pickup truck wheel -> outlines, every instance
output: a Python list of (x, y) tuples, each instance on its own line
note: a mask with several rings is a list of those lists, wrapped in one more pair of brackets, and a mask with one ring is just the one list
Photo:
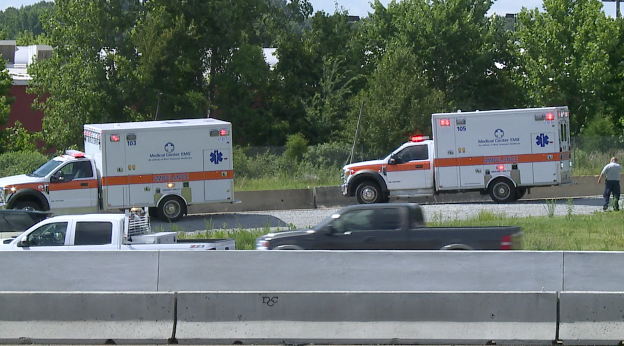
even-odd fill
[(14, 209), (28, 210), (31, 211), (42, 211), (43, 209), (38, 203), (31, 201), (22, 201), (17, 203)]
[(379, 203), (383, 200), (383, 196), (380, 187), (374, 182), (367, 181), (362, 183), (357, 187), (356, 192), (357, 199), (360, 204), (366, 204)]
[(186, 206), (184, 202), (178, 197), (167, 197), (159, 204), (158, 213), (158, 217), (165, 221), (171, 222), (175, 222), (181, 219), (184, 214)]
[(516, 190), (509, 181), (505, 180), (498, 180), (493, 183), (490, 187), (490, 195), (492, 200), (497, 203), (508, 203), (515, 200), (516, 194)]

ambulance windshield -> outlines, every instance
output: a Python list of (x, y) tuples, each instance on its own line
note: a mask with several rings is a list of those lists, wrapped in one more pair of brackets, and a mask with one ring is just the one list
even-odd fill
[(63, 161), (60, 161), (52, 159), (31, 173), (26, 175), (29, 175), (27, 176), (41, 177), (45, 177), (57, 167), (63, 163)]

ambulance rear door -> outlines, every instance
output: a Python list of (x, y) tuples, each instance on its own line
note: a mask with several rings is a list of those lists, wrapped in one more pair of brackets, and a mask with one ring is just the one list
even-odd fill
[(225, 124), (213, 126), (209, 131), (209, 135), (208, 148), (203, 150), (204, 182), (204, 190), (205, 201), (214, 202), (233, 202), (233, 165), (232, 154), (231, 131), (231, 124)]
[(555, 148), (556, 139), (555, 132), (548, 132), (531, 132), (532, 143), (533, 171), (534, 184), (551, 184), (557, 181), (557, 171), (559, 163), (559, 148)]

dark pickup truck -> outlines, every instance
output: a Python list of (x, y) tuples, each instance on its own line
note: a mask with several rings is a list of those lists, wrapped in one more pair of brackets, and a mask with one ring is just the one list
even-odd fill
[(417, 203), (395, 203), (391, 204), (378, 204), (356, 205), (345, 207), (312, 229), (282, 231), (267, 234), (256, 239), (256, 250), (453, 250), (509, 250), (522, 249), (522, 231), (518, 226), (495, 227), (426, 227), (422, 209)]

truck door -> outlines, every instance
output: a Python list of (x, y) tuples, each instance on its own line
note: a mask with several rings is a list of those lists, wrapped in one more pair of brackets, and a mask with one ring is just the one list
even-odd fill
[(323, 242), (319, 243), (317, 249), (344, 250), (372, 250), (389, 249), (398, 250), (403, 249), (405, 245), (406, 235), (402, 227), (401, 220), (405, 217), (401, 214), (401, 208), (390, 208), (383, 208), (365, 209), (348, 211), (332, 222), (332, 233), (325, 237)]
[(432, 187), (432, 172), (427, 143), (412, 145), (404, 148), (398, 152), (392, 155), (391, 160), (392, 164), (388, 164), (386, 170), (386, 176), (387, 186), (389, 190), (421, 189)]
[(532, 143), (533, 171), (534, 183), (538, 184), (542, 183), (547, 184), (551, 184), (557, 181), (557, 176), (559, 161), (559, 147), (555, 148), (555, 134), (552, 132), (546, 132), (542, 133), (531, 133)]
[(105, 152), (102, 160), (107, 160), (103, 165), (106, 171), (102, 186), (103, 194), (103, 205), (105, 209), (120, 208), (129, 207), (128, 172), (126, 168), (126, 161), (125, 144), (123, 140), (124, 133), (109, 133), (102, 137), (103, 146), (105, 146)]
[(27, 241), (26, 246), (19, 247), (16, 243), (14, 250), (41, 251), (65, 251), (68, 249), (69, 233), (69, 225), (67, 221), (61, 222), (53, 222), (42, 225), (32, 231), (22, 239)]
[(98, 208), (98, 184), (92, 164), (90, 160), (85, 159), (83, 160), (69, 162), (59, 167), (52, 175), (49, 186), (47, 187), (51, 209), (58, 213), (80, 213), (97, 212)]
[(454, 119), (447, 117), (434, 117), (433, 120), (435, 153), (434, 167), (435, 175), (435, 186), (437, 190), (456, 189), (459, 185), (459, 174), (455, 133), (455, 124)]
[(227, 202), (231, 200), (233, 186), (232, 185), (232, 177), (229, 175), (232, 170), (232, 161), (231, 150), (226, 148), (203, 150), (203, 156), (205, 196), (205, 201), (220, 201)]

